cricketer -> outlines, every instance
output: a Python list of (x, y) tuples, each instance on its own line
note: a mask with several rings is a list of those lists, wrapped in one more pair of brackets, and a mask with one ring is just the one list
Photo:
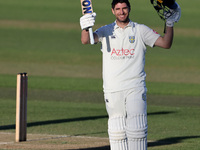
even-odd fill
[[(147, 91), (145, 80), (146, 74), (144, 70), (145, 62), (145, 54), (147, 50), (147, 46), (152, 47), (160, 47), (166, 49), (171, 48), (173, 40), (174, 32), (173, 27), (175, 22), (179, 21), (181, 14), (180, 6), (173, 0), (167, 0), (173, 2), (176, 7), (171, 7), (167, 13), (164, 9), (163, 15), (166, 21), (166, 29), (164, 35), (162, 36), (145, 25), (134, 22), (129, 19), (131, 8), (129, 0), (112, 0), (111, 6), (111, 10), (116, 19), (113, 23), (99, 28), (93, 34), (95, 43), (101, 43), (101, 48), (103, 59), (103, 86), (106, 109), (109, 117), (108, 120), (108, 132), (111, 150), (147, 150), (147, 99), (146, 95)], [(90, 44), (90, 38), (88, 29), (94, 26), (95, 23), (96, 13), (83, 15), (80, 19), (80, 23), (82, 31), (81, 34), (81, 40), (82, 44)], [(161, 6), (160, 2), (164, 3), (166, 0), (155, 0), (159, 7)]]

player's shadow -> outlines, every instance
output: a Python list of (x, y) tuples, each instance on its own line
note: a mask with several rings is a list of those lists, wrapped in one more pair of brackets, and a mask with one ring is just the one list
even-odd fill
[[(65, 119), (52, 120), (42, 121), (27, 123), (27, 127), (39, 126), (43, 125), (54, 124), (65, 123), (69, 122), (82, 121), (93, 120), (107, 118), (109, 117), (106, 115), (102, 116), (95, 116), (81, 117), (77, 118)], [(170, 114), (175, 112), (164, 111), (160, 111), (162, 112), (158, 112), (148, 113), (148, 117), (150, 115), (165, 115)], [(0, 126), (0, 130), (4, 130), (15, 129), (15, 124), (10, 124), (12, 125), (8, 125)]]
[[(27, 123), (27, 127), (39, 126), (43, 125), (54, 124), (65, 123), (69, 122), (82, 121), (93, 120), (107, 118), (109, 117), (106, 115), (102, 116), (95, 116), (81, 117), (77, 118), (65, 119), (52, 120), (42, 121)], [(165, 111), (160, 111), (162, 112), (158, 112), (148, 113), (148, 116), (153, 115), (165, 115), (170, 114), (175, 112)], [(15, 129), (15, 124), (10, 124), (12, 125), (8, 125), (0, 126), (0, 130), (4, 130)]]
[[(95, 120), (99, 119), (108, 118), (108, 116), (106, 115), (102, 116), (96, 116), (80, 117), (78, 118), (64, 119), (53, 120), (41, 121), (29, 123), (27, 123), (27, 127), (39, 126), (43, 125), (54, 124), (64, 123), (71, 122), (82, 121)], [(0, 130), (4, 130), (15, 129), (15, 124), (11, 124), (13, 125), (8, 125), (0, 126)]]
[(149, 116), (154, 115), (165, 115), (175, 113), (175, 111), (160, 111), (158, 112), (154, 112), (146, 114)]
[(193, 139), (200, 138), (200, 136), (185, 136), (181, 137), (175, 137), (167, 138), (159, 140), (152, 142), (148, 142), (148, 147), (153, 147), (157, 146), (170, 145), (180, 143), (184, 140), (189, 139)]
[[(166, 145), (170, 145), (180, 143), (184, 140), (188, 139), (199, 138), (200, 138), (200, 136), (184, 136), (182, 137), (175, 137), (162, 139), (154, 142), (148, 142), (148, 147), (162, 146)], [(110, 146), (102, 146), (104, 147), (98, 147), (88, 148), (76, 149), (79, 150), (110, 150)]]
[[(104, 146), (102, 147), (97, 147), (89, 148), (77, 149), (78, 150), (110, 150), (110, 146)], [(66, 149), (69, 150), (73, 150), (71, 149)]]

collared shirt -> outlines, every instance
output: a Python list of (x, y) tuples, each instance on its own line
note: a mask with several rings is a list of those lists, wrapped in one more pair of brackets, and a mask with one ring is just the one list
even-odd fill
[(115, 92), (137, 87), (146, 86), (145, 82), (146, 74), (144, 70), (145, 62), (146, 45), (153, 47), (155, 42), (160, 35), (155, 32), (147, 26), (130, 21), (127, 27), (121, 28), (117, 25), (115, 20), (114, 23), (104, 26), (100, 28), (95, 31), (102, 45), (101, 50), (103, 54), (103, 84), (104, 92)]

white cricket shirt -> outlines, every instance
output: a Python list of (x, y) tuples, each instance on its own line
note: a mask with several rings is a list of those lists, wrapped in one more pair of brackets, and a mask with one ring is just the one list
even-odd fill
[(145, 62), (146, 45), (153, 47), (155, 42), (160, 35), (155, 32), (147, 26), (130, 21), (128, 25), (123, 29), (118, 26), (115, 22), (111, 24), (104, 26), (100, 28), (95, 31), (102, 45), (101, 50), (103, 54), (103, 87), (105, 93), (110, 92), (115, 92), (124, 90), (137, 87), (146, 86), (145, 82), (146, 74), (144, 70)]

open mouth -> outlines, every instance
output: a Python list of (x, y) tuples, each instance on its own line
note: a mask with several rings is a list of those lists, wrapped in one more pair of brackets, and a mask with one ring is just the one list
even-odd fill
[(123, 20), (127, 17), (124, 15), (119, 15), (119, 17), (122, 21)]

